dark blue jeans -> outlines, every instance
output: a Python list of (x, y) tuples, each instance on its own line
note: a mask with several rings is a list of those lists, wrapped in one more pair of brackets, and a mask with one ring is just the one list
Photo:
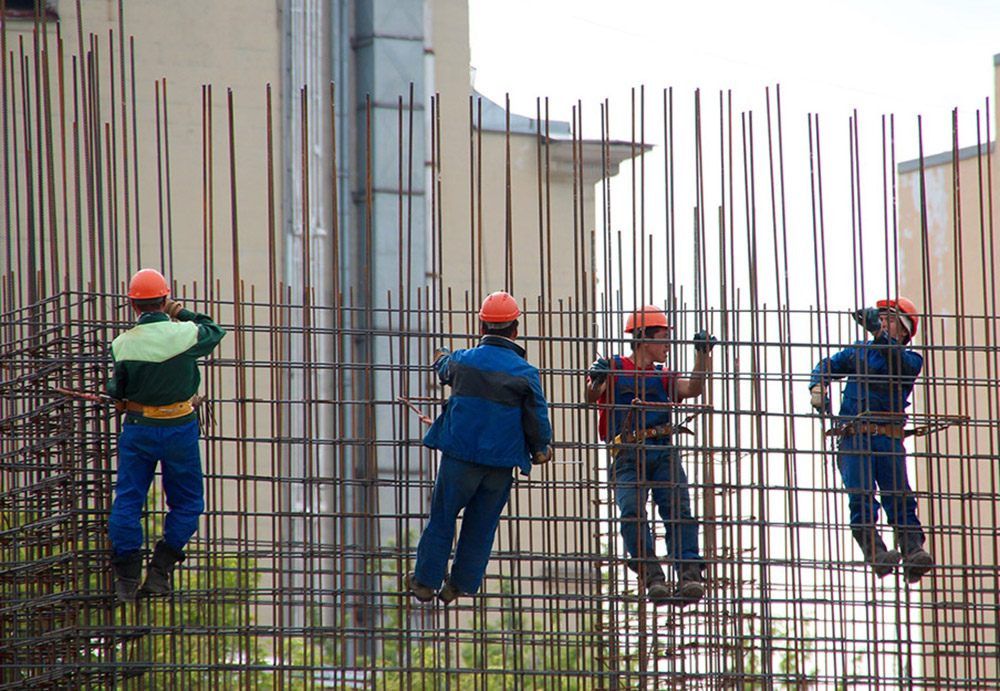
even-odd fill
[(635, 451), (626, 449), (616, 458), (612, 467), (612, 484), (615, 500), (620, 512), (620, 529), (629, 558), (628, 566), (639, 574), (641, 564), (654, 573), (663, 573), (655, 552), (653, 537), (646, 516), (647, 499), (650, 491), (665, 527), (667, 551), (678, 571), (682, 562), (701, 562), (698, 544), (698, 527), (692, 514), (688, 481), (676, 449), (663, 447), (647, 447), (644, 454), (637, 458)]
[(917, 505), (908, 482), (904, 447), (900, 440), (881, 435), (870, 436), (855, 435), (842, 438), (839, 446), (838, 465), (844, 485), (848, 492), (850, 516), (852, 528), (870, 528), (877, 523), (880, 505), (875, 496), (876, 484), (879, 489), (887, 520), (893, 527), (919, 537), (919, 544), (923, 543), (923, 535), (916, 511)]
[(140, 517), (157, 464), (161, 463), (163, 487), (169, 511), (164, 523), (164, 541), (175, 550), (181, 551), (197, 529), (199, 517), (204, 511), (203, 477), (200, 458), (198, 421), (194, 420), (178, 426), (160, 427), (125, 423), (119, 439), (118, 473), (115, 496), (109, 519), (108, 531), (115, 555), (120, 556), (135, 552), (142, 548), (144, 540)]
[(430, 517), (418, 544), (414, 578), (422, 584), (438, 590), (444, 578), (455, 532), (458, 513), (464, 509), (461, 529), (449, 579), (462, 593), (475, 594), (479, 589), (489, 560), (496, 531), (502, 511), (508, 500), (513, 480), (512, 469), (508, 467), (496, 467), (467, 462), (443, 454), (432, 496)]

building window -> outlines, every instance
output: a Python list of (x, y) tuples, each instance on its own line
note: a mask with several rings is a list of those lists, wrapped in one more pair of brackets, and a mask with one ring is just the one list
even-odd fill
[(58, 15), (57, 10), (58, 0), (6, 0), (5, 12), (3, 12), (2, 19), (9, 20), (34, 20), (38, 12), (42, 18), (52, 20), (58, 19)]

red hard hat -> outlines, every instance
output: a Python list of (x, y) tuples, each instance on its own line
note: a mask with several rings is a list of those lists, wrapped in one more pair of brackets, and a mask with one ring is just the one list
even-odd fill
[(155, 269), (146, 268), (140, 270), (133, 275), (129, 283), (128, 298), (135, 300), (143, 300), (169, 296), (170, 292), (169, 286), (164, 276)]
[(656, 327), (670, 328), (668, 322), (665, 312), (660, 308), (654, 305), (646, 305), (641, 308), (629, 316), (626, 321), (625, 330), (626, 333), (631, 333), (636, 329), (646, 329)]
[(906, 297), (899, 297), (895, 299), (885, 299), (877, 301), (876, 306), (880, 311), (893, 309), (905, 316), (906, 318), (903, 322), (908, 332), (911, 340), (916, 335), (919, 325), (919, 318), (915, 304)]
[(497, 291), (487, 296), (483, 301), (479, 313), (480, 320), (487, 323), (500, 323), (511, 322), (518, 318), (520, 312), (516, 300), (508, 293), (504, 291)]

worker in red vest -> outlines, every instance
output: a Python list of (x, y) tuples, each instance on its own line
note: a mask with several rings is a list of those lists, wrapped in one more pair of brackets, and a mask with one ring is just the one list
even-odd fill
[[(628, 556), (628, 566), (638, 575), (650, 601), (657, 605), (671, 603), (682, 606), (698, 602), (704, 594), (703, 563), (698, 544), (698, 526), (692, 514), (688, 482), (674, 439), (676, 432), (669, 406), (643, 407), (642, 403), (669, 404), (700, 396), (711, 367), (711, 351), (717, 340), (701, 330), (694, 338), (695, 354), (694, 369), (688, 377), (682, 377), (665, 366), (671, 328), (664, 310), (649, 304), (628, 316), (624, 331), (631, 336), (632, 355), (597, 359), (588, 371), (587, 400), (599, 404), (599, 438), (608, 442), (613, 460), (611, 478), (615, 501), (620, 511), (620, 530)], [(655, 553), (653, 538), (646, 516), (647, 499), (650, 491), (665, 525), (667, 549), (678, 577), (673, 592), (667, 587), (664, 571)]]

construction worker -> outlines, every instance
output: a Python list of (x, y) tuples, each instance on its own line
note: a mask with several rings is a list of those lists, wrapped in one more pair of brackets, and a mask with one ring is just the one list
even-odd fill
[(174, 565), (184, 560), (184, 548), (195, 531), (204, 508), (198, 420), (192, 402), (201, 380), (195, 360), (212, 352), (226, 333), (206, 315), (187, 310), (178, 302), (169, 299), (170, 290), (164, 275), (153, 269), (141, 269), (131, 279), (127, 296), (139, 317), (136, 325), (114, 339), (111, 350), (115, 370), (107, 388), (108, 394), (119, 401), (118, 407), (125, 415), (118, 447), (118, 476), (107, 530), (113, 550), (112, 564), (116, 576), (115, 591), (119, 602), (134, 601), (139, 587), (144, 538), (140, 517), (158, 461), (161, 465), (164, 492), (169, 509), (164, 524), (164, 537), (156, 543), (141, 590), (149, 595), (170, 593)]
[(437, 595), (446, 604), (465, 594), (477, 594), (488, 563), (500, 515), (507, 502), (513, 481), (512, 468), (517, 468), (526, 476), (534, 463), (546, 463), (551, 457), (551, 429), (546, 402), (537, 369), (525, 360), (525, 350), (517, 344), (520, 311), (515, 298), (503, 291), (487, 295), (479, 312), (481, 340), (477, 347), (451, 352), (440, 348), (433, 363), (440, 383), (453, 387), (448, 402), (423, 439), (424, 445), (442, 452), (429, 519), (418, 544), (415, 570), (407, 576), (407, 589), (418, 601), (429, 602), (443, 582), (460, 511), (464, 511), (461, 529), (449, 577)]
[[(873, 336), (820, 361), (813, 370), (810, 380), (811, 404), (820, 413), (830, 413), (830, 403), (826, 389), (832, 380), (848, 377), (841, 398), (840, 419), (830, 434), (839, 437), (838, 464), (843, 483), (848, 492), (851, 529), (865, 559), (879, 578), (892, 573), (902, 557), (905, 580), (914, 584), (933, 568), (933, 558), (923, 547), (925, 539), (917, 513), (917, 505), (908, 482), (904, 445), (904, 416), (915, 381), (922, 369), (923, 359), (920, 354), (905, 347), (917, 333), (920, 321), (914, 302), (904, 297), (877, 301), (877, 307), (858, 310), (853, 317)], [(888, 550), (877, 529), (879, 503), (874, 496), (877, 484), (889, 524), (894, 526), (897, 550)]]
[[(682, 606), (698, 602), (704, 594), (703, 561), (699, 551), (697, 526), (692, 513), (688, 481), (673, 437), (681, 430), (673, 428), (670, 404), (701, 395), (711, 366), (711, 351), (717, 340), (701, 330), (694, 336), (695, 358), (693, 372), (684, 379), (666, 367), (670, 330), (667, 315), (655, 305), (646, 305), (626, 318), (625, 332), (631, 336), (632, 356), (599, 357), (588, 370), (587, 401), (599, 404), (599, 436), (608, 443), (613, 459), (611, 478), (615, 501), (620, 513), (620, 530), (628, 556), (628, 567), (636, 573), (650, 601), (656, 605), (671, 603)], [(646, 504), (650, 491), (666, 529), (667, 549), (677, 577), (675, 590), (668, 589), (663, 568), (656, 556), (652, 533), (646, 518)]]

